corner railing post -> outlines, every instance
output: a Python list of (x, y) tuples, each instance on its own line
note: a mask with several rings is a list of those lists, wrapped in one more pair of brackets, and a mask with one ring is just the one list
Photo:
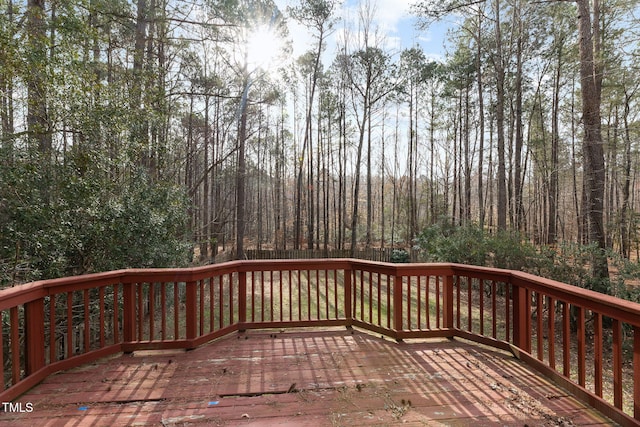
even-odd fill
[(45, 365), (45, 352), (44, 343), (45, 339), (44, 332), (44, 302), (42, 298), (36, 300), (25, 304), (25, 328), (26, 374), (29, 375), (37, 371)]
[(454, 288), (454, 279), (453, 274), (449, 274), (444, 277), (443, 302), (444, 313), (443, 324), (444, 328), (452, 329), (454, 326), (454, 306), (453, 302)]
[(185, 313), (186, 329), (186, 339), (191, 340), (196, 338), (197, 330), (197, 318), (196, 314), (197, 308), (197, 282), (191, 281), (186, 283), (186, 297), (185, 306), (186, 315)]
[(353, 320), (352, 295), (352, 271), (351, 264), (348, 265), (350, 266), (344, 269), (344, 313), (346, 318), (347, 326), (348, 328), (353, 324)]
[(123, 283), (123, 311), (122, 315), (123, 321), (123, 343), (131, 343), (134, 341), (136, 324), (135, 301), (135, 287), (133, 283)]
[(244, 331), (244, 324), (246, 323), (247, 315), (247, 275), (245, 271), (238, 271), (238, 319), (239, 327), (240, 331)]
[(525, 288), (512, 284), (513, 290), (513, 343), (519, 348), (530, 353), (530, 347), (531, 343), (529, 338), (530, 330), (527, 330), (529, 323), (527, 317), (531, 315), (527, 311), (527, 301), (528, 293)]

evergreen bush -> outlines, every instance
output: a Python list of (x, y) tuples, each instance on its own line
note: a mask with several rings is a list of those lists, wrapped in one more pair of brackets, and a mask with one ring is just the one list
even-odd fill
[(595, 251), (601, 250), (595, 245), (584, 245), (572, 243), (563, 243), (553, 247), (543, 245), (535, 246), (517, 233), (504, 231), (491, 234), (476, 225), (453, 226), (449, 221), (443, 221), (424, 229), (416, 239), (416, 245), (421, 251), (422, 260), (429, 262), (449, 262), (509, 269), (527, 272), (584, 288), (640, 302), (640, 292), (634, 287), (625, 286), (625, 281), (640, 278), (640, 265), (612, 253), (607, 254), (613, 267), (617, 270), (614, 281), (607, 279), (594, 279), (591, 275), (589, 266)]
[(171, 184), (151, 180), (145, 173), (132, 174), (125, 182), (114, 182), (95, 169), (79, 173), (73, 162), (51, 168), (51, 176), (44, 177), (30, 159), (17, 159), (8, 166), (0, 169), (0, 287), (28, 281), (123, 268), (166, 267), (187, 265), (190, 249), (187, 237), (188, 201), (183, 190)]

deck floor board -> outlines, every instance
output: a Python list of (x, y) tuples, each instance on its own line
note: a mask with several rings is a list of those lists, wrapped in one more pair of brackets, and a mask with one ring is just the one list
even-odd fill
[(191, 351), (148, 351), (116, 356), (51, 376), (15, 401), (34, 404), (31, 413), (0, 413), (0, 425), (78, 426), (87, 425), (122, 426), (167, 425), (220, 425), (276, 426), (426, 425), (527, 426), (613, 425), (610, 421), (508, 354), (458, 340), (436, 340), (397, 343), (364, 332), (334, 329), (322, 331), (296, 330), (284, 332), (258, 331), (230, 335)]

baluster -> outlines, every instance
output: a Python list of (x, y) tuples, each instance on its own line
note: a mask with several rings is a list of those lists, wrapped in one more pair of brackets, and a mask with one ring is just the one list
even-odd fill
[[(617, 319), (613, 319), (612, 325), (613, 333), (613, 364), (614, 386), (614, 403), (615, 407), (621, 409), (623, 404), (623, 398), (622, 391), (623, 387), (622, 364), (623, 337), (622, 332), (622, 323)], [(636, 344), (634, 339), (634, 350)], [(635, 351), (634, 353), (634, 360), (635, 358)]]
[[(603, 370), (603, 345), (602, 341), (603, 335), (603, 328), (602, 315), (599, 313), (594, 313), (594, 372), (595, 394), (601, 398), (603, 395), (603, 380), (602, 376)], [(637, 385), (637, 380), (635, 384)]]
[(403, 280), (402, 276), (396, 274), (394, 278), (393, 289), (393, 314), (394, 320), (393, 325), (396, 332), (402, 331), (403, 327), (402, 296), (402, 288)]

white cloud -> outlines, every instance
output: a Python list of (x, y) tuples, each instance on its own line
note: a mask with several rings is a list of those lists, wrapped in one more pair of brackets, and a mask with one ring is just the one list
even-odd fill
[(377, 19), (383, 30), (395, 32), (399, 32), (398, 26), (401, 20), (410, 16), (410, 7), (416, 0), (377, 0)]

